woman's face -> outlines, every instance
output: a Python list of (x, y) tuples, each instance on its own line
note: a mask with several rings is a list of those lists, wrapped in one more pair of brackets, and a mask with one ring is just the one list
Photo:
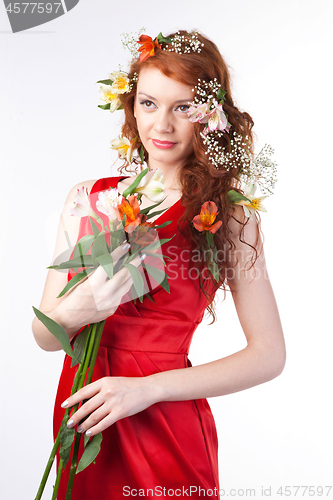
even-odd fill
[(140, 137), (143, 144), (149, 155), (149, 165), (151, 169), (167, 167), (176, 169), (181, 163), (193, 150), (194, 124), (190, 122), (187, 113), (190, 103), (193, 99), (193, 93), (192, 88), (164, 75), (157, 68), (145, 68), (140, 72), (134, 106), (134, 112)]

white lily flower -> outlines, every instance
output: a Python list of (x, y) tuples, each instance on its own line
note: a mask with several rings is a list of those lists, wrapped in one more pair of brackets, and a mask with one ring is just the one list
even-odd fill
[(114, 220), (117, 218), (118, 212), (116, 209), (117, 205), (121, 204), (123, 197), (119, 193), (116, 188), (111, 188), (108, 190), (99, 192), (98, 196), (98, 200), (96, 203), (96, 207), (99, 211), (107, 216), (110, 220)]
[(133, 154), (133, 150), (135, 142), (135, 140), (131, 141), (127, 138), (125, 137), (121, 137), (118, 139), (114, 139), (111, 143), (111, 148), (117, 150), (118, 152), (119, 158), (123, 159), (127, 159), (128, 162), (131, 163)]
[(135, 192), (146, 196), (147, 198), (155, 203), (161, 202), (165, 198), (164, 189), (164, 178), (161, 169), (152, 170), (145, 175), (136, 189)]
[(80, 217), (89, 216), (101, 223), (102, 222), (100, 218), (93, 210), (90, 205), (87, 188), (83, 186), (77, 190), (77, 194), (76, 192), (74, 203), (76, 205), (72, 208), (70, 210), (71, 215)]
[(121, 72), (112, 72), (110, 75), (110, 79), (113, 81), (112, 86), (113, 91), (117, 94), (121, 94), (125, 93), (130, 92), (131, 88), (130, 85), (130, 81), (128, 77), (125, 73)]
[(247, 185), (244, 191), (244, 196), (250, 200), (250, 201), (245, 200), (241, 200), (234, 204), (243, 206), (244, 212), (247, 217), (251, 217), (254, 212), (258, 211), (267, 212), (266, 208), (262, 205), (262, 201), (269, 196), (254, 197), (254, 195), (257, 187), (255, 183), (251, 184)]
[(122, 104), (118, 96), (118, 93), (114, 90), (113, 86), (103, 84), (103, 85), (100, 86), (101, 99), (106, 103), (110, 103), (110, 112), (113, 112), (121, 107)]

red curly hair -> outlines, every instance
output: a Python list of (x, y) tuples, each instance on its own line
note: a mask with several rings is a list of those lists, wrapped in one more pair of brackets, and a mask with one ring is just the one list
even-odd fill
[[(214, 240), (219, 255), (225, 255), (225, 259), (220, 257), (218, 263), (220, 279), (216, 286), (226, 290), (226, 270), (232, 265), (236, 265), (236, 260), (230, 257), (235, 246), (230, 237), (229, 219), (234, 218), (239, 224), (239, 240), (253, 248), (251, 266), (253, 266), (260, 253), (257, 248), (260, 229), (260, 221), (258, 215), (258, 230), (256, 242), (254, 246), (244, 241), (244, 228), (249, 220), (245, 217), (240, 221), (235, 216), (235, 207), (228, 201), (227, 194), (229, 190), (241, 188), (238, 178), (242, 166), (240, 164), (229, 171), (224, 168), (216, 169), (209, 160), (209, 155), (206, 154), (207, 148), (200, 135), (205, 125), (196, 122), (194, 126), (194, 150), (182, 164), (180, 172), (180, 183), (182, 191), (182, 202), (185, 207), (185, 213), (178, 223), (178, 229), (192, 242), (192, 248), (201, 253), (202, 257), (201, 262), (194, 262), (201, 272), (205, 267), (204, 256), (207, 245), (205, 234), (198, 232), (192, 224), (188, 224), (200, 211), (202, 204), (209, 200), (214, 201), (217, 206), (219, 213), (217, 219), (222, 221), (221, 227), (215, 235)], [(247, 112), (241, 112), (234, 103), (231, 93), (229, 70), (216, 45), (209, 39), (198, 33), (198, 40), (204, 44), (200, 52), (178, 53), (168, 50), (156, 49), (154, 55), (142, 62), (138, 58), (132, 62), (128, 76), (133, 79), (136, 73), (140, 78), (140, 71), (145, 68), (155, 68), (165, 75), (185, 85), (195, 87), (198, 83), (198, 78), (207, 82), (215, 79), (226, 93), (223, 108), (231, 125), (231, 131), (235, 131), (243, 137), (247, 137), (249, 152), (253, 154), (253, 120)], [(148, 154), (140, 140), (134, 115), (134, 101), (136, 93), (136, 84), (134, 83), (130, 92), (120, 95), (125, 114), (125, 122), (122, 128), (122, 135), (131, 140), (136, 138), (136, 146), (139, 150), (143, 147), (145, 160), (148, 161)], [(208, 293), (213, 277), (207, 273), (200, 272), (200, 287), (206, 295), (209, 303), (208, 309), (215, 321), (214, 306), (212, 296)], [(217, 139), (222, 147), (228, 149), (230, 142), (230, 137), (229, 133), (225, 133)], [(191, 39), (191, 33), (184, 31), (176, 33)], [(129, 165), (126, 161), (120, 170), (128, 169)], [(167, 36), (173, 38), (175, 33)], [(161, 49), (165, 48), (164, 42)]]

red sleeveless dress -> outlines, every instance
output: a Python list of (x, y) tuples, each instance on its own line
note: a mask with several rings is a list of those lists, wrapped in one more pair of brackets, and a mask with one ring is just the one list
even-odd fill
[[(72, 500), (119, 500), (127, 497), (140, 496), (151, 498), (190, 497), (195, 500), (204, 497), (218, 500), (219, 483), (218, 476), (218, 449), (217, 434), (213, 417), (206, 399), (157, 403), (137, 414), (118, 421), (103, 432), (103, 441), (96, 462), (75, 476)], [(193, 334), (203, 317), (208, 302), (199, 287), (196, 275), (189, 267), (189, 243), (177, 230), (177, 222), (185, 209), (179, 200), (158, 218), (159, 224), (172, 219), (172, 224), (158, 230), (160, 239), (177, 235), (162, 247), (163, 254), (168, 255), (166, 271), (169, 276), (170, 294), (159, 286), (151, 293), (155, 303), (146, 298), (141, 302), (127, 302), (119, 306), (115, 314), (106, 320), (95, 368), (93, 380), (108, 376), (121, 376), (140, 377), (163, 371), (190, 367), (188, 352)], [(71, 359), (66, 355), (57, 393), (54, 416), (54, 434), (57, 435), (64, 413), (60, 405), (70, 394), (76, 368), (70, 368)], [(93, 186), (90, 197), (94, 210), (98, 192), (116, 186), (123, 177), (99, 179)], [(64, 469), (57, 500), (65, 500), (69, 465)], [(88, 217), (81, 218), (79, 238), (91, 232)]]

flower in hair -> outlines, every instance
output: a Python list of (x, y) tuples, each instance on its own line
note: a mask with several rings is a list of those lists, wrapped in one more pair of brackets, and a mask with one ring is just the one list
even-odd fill
[(209, 112), (210, 105), (209, 102), (208, 102), (200, 104), (194, 104), (193, 102), (187, 112), (189, 119), (192, 122), (197, 122), (204, 123), (200, 120), (204, 119)]
[(114, 139), (111, 143), (111, 148), (118, 151), (119, 158), (124, 159), (126, 159), (130, 164), (132, 160), (134, 146), (136, 141), (136, 138), (131, 141), (127, 138), (125, 137), (121, 137), (118, 139)]
[(155, 49), (157, 48), (161, 48), (161, 44), (160, 46), (157, 36), (155, 40), (153, 40), (150, 36), (142, 34), (139, 39), (137, 43), (141, 45), (137, 51), (141, 52), (140, 57), (140, 61), (142, 62), (149, 58), (151, 56), (155, 55)]
[(101, 80), (97, 82), (102, 84), (100, 88), (101, 97), (106, 104), (98, 106), (103, 109), (110, 109), (111, 113), (112, 112), (123, 107), (118, 95), (130, 92), (131, 88), (131, 83), (129, 78), (127, 74), (123, 72), (112, 72), (109, 79)]
[(230, 128), (230, 124), (229, 124), (226, 116), (222, 107), (222, 104), (220, 104), (215, 100), (213, 100), (212, 105), (213, 106), (211, 110), (203, 119), (199, 120), (200, 123), (207, 123), (207, 125), (202, 133), (206, 134), (211, 131), (219, 130), (229, 132)]
[(261, 202), (268, 196), (255, 197), (254, 195), (257, 187), (255, 183), (253, 183), (246, 185), (243, 195), (234, 190), (230, 190), (227, 194), (230, 201), (234, 204), (243, 206), (244, 212), (247, 217), (251, 217), (256, 211), (260, 211), (265, 212), (267, 211)]
[[(106, 103), (103, 108), (104, 109), (110, 109), (110, 112), (113, 112), (120, 108), (122, 105), (117, 93), (115, 93), (115, 92), (111, 85), (101, 85), (100, 87), (101, 99)], [(103, 106), (98, 106), (101, 107)]]
[(216, 204), (212, 201), (207, 201), (202, 205), (201, 210), (199, 215), (195, 216), (192, 220), (192, 222), (196, 229), (201, 232), (203, 231), (207, 231), (210, 233), (215, 234), (217, 230), (221, 227), (222, 221), (215, 222), (216, 217), (218, 213)]

